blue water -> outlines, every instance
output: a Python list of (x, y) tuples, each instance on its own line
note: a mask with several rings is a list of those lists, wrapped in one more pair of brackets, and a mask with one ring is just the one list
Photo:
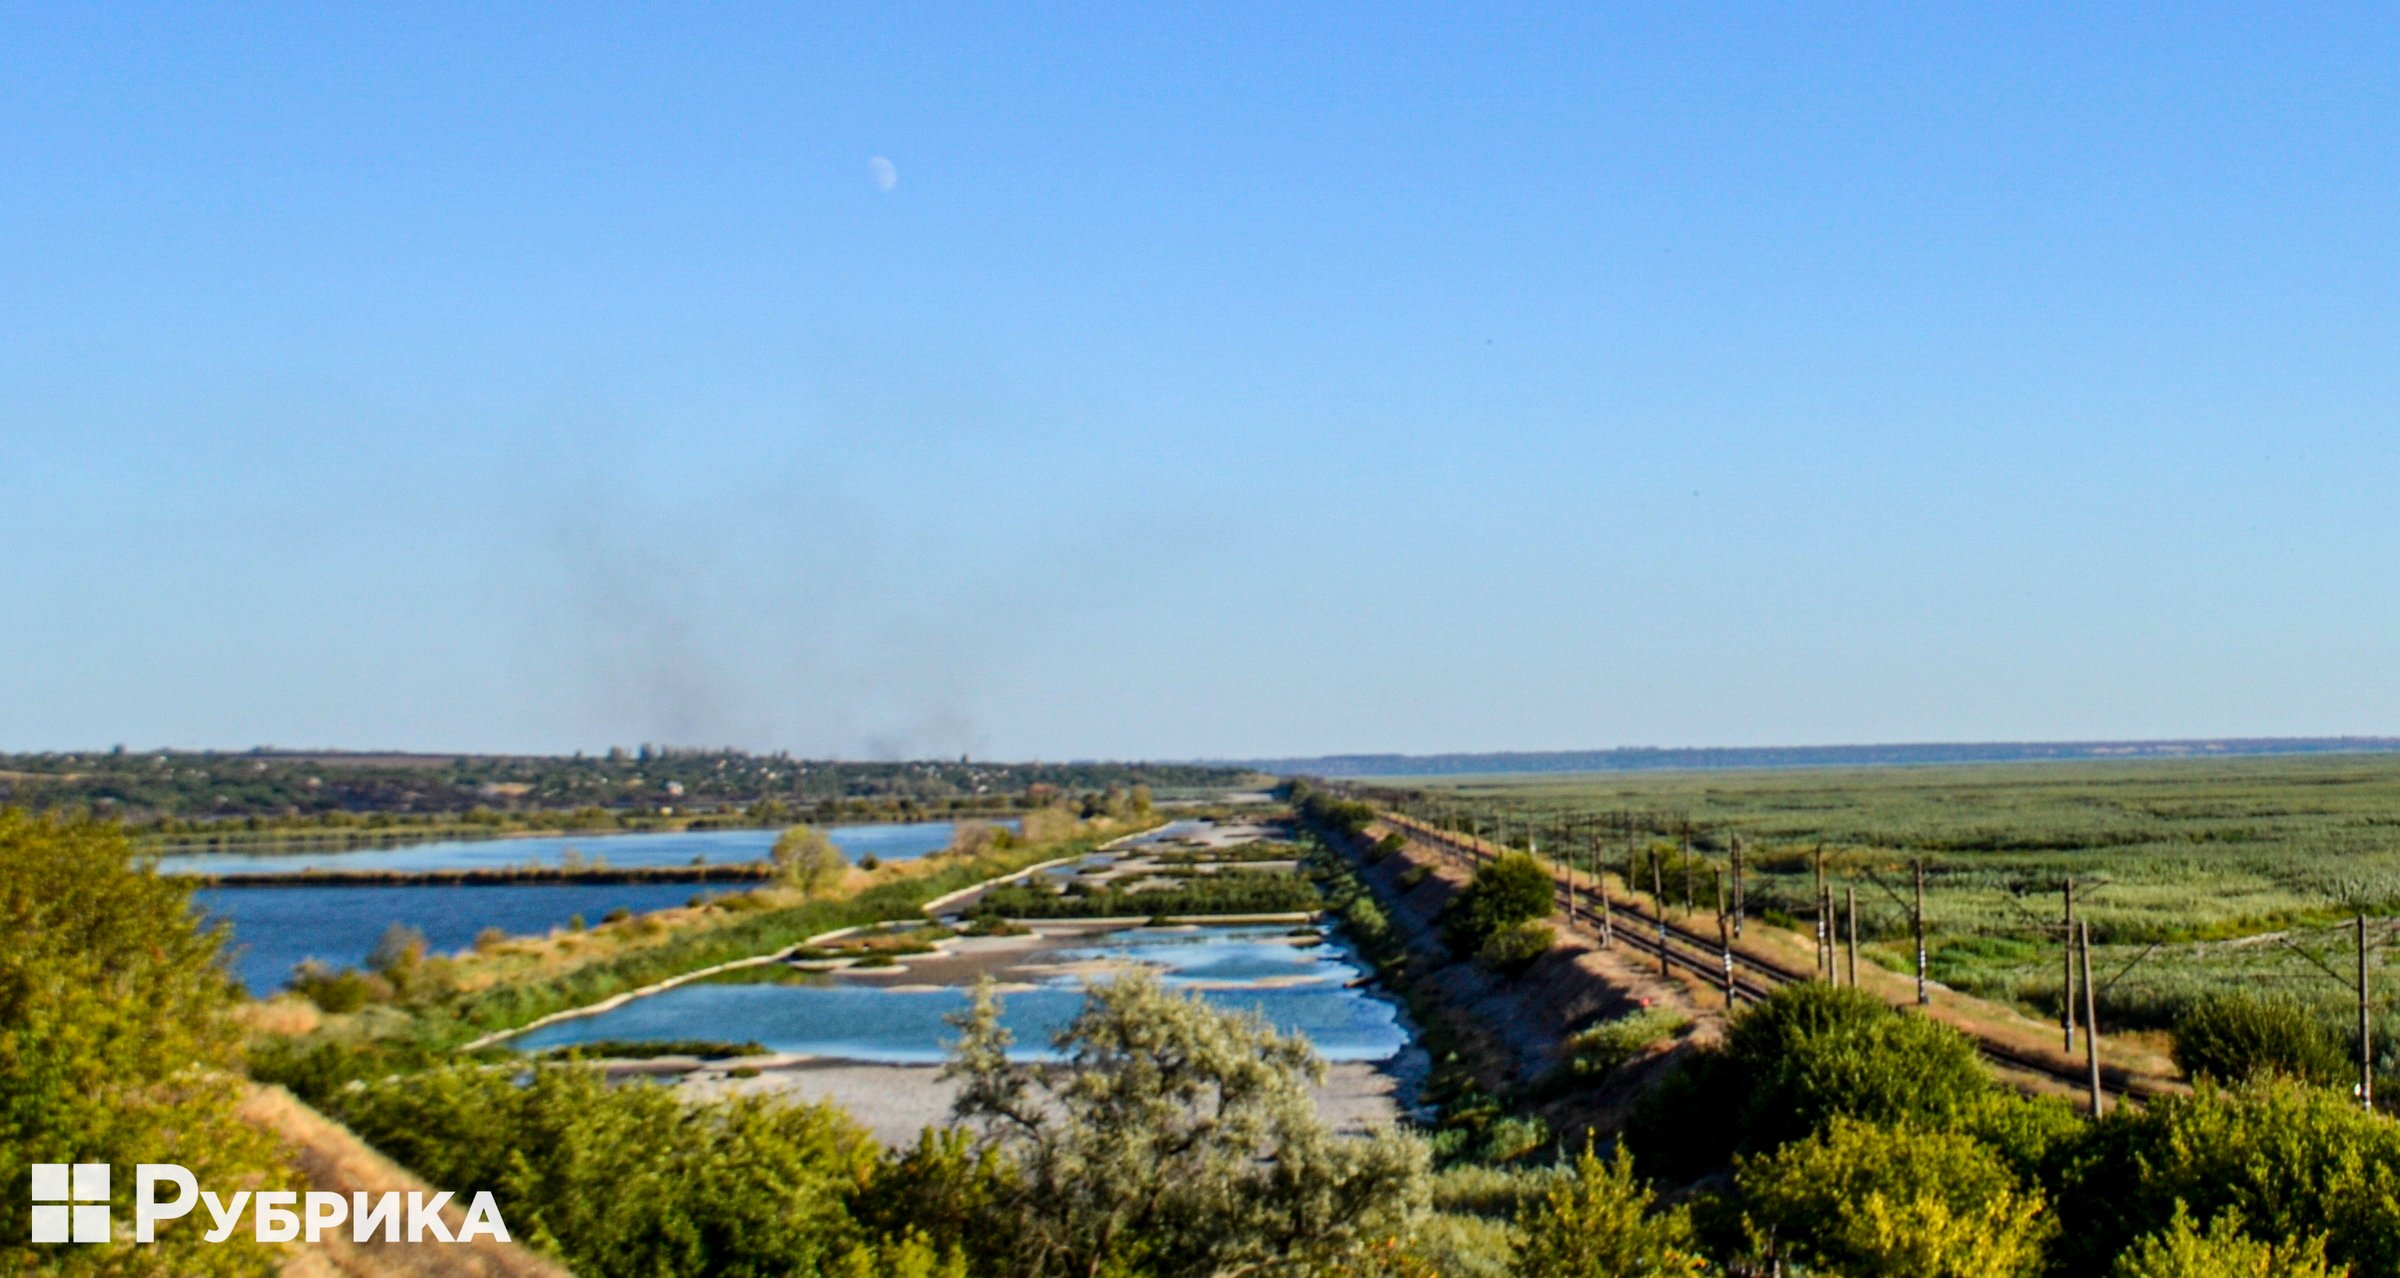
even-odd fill
[[(588, 863), (600, 859), (613, 868), (689, 865), (698, 856), (710, 864), (734, 864), (763, 860), (780, 832), (771, 828), (430, 841), (405, 846), (276, 854), (194, 853), (161, 856), (160, 872), (223, 874), (291, 872), (313, 869), (416, 871), (501, 868), (560, 863), (571, 848)], [(947, 846), (954, 834), (953, 822), (835, 825), (826, 834), (852, 859), (871, 854), (884, 861), (916, 859)], [(1016, 828), (1015, 820), (994, 823)]]
[(420, 930), (434, 953), (465, 949), (482, 929), (495, 926), (510, 934), (544, 933), (580, 914), (592, 926), (618, 906), (640, 913), (682, 905), (695, 895), (723, 893), (725, 885), (679, 883), (586, 885), (209, 888), (195, 892), (195, 901), (209, 917), (232, 922), (235, 973), (250, 991), (262, 995), (283, 987), (296, 963), (312, 957), (333, 967), (358, 966), (390, 925), (400, 922)]
[[(771, 1050), (877, 1062), (922, 1063), (940, 1061), (957, 1032), (944, 1020), (970, 1005), (967, 989), (883, 989), (861, 981), (806, 985), (692, 984), (644, 998), (598, 1015), (565, 1021), (520, 1037), (515, 1045), (528, 1051), (603, 1040), (698, 1039), (759, 1042)], [(1105, 956), (1161, 966), (1167, 984), (1191, 989), (1218, 1006), (1257, 1012), (1279, 1029), (1304, 1035), (1330, 1060), (1382, 1061), (1402, 1051), (1409, 1039), (1394, 1003), (1345, 983), (1361, 974), (1356, 957), (1338, 942), (1305, 949), (1269, 942), (1284, 929), (1211, 928), (1163, 933), (1130, 931), (1050, 952), (1040, 961), (1063, 962)], [(1036, 988), (1002, 995), (1003, 1019), (1016, 1038), (1015, 1054), (1032, 1060), (1052, 1056), (1051, 1038), (1081, 1010), (1084, 989), (1076, 977), (1059, 973)], [(1224, 983), (1308, 977), (1308, 984), (1265, 987)]]

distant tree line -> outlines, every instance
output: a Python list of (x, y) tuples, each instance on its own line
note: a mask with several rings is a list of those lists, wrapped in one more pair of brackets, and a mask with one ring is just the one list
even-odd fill
[(342, 835), (435, 826), (492, 829), (608, 829), (660, 821), (778, 825), (801, 821), (907, 820), (1042, 808), (1062, 801), (1103, 806), (1123, 802), (1136, 790), (1207, 791), (1264, 780), (1235, 770), (1176, 764), (1096, 763), (983, 763), (960, 760), (881, 762), (810, 760), (726, 750), (686, 750), (647, 746), (593, 756), (427, 756), (275, 752), (91, 752), (0, 755), (0, 802), (38, 811), (121, 819), (143, 834), (176, 837), (289, 829)]

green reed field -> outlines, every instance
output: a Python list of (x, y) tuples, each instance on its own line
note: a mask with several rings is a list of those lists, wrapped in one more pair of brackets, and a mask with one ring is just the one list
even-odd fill
[[(1431, 814), (1482, 820), (1520, 846), (1537, 836), (1546, 852), (1564, 848), (1623, 866), (1629, 837), (1595, 819), (1632, 812), (1645, 840), (1677, 839), (1688, 817), (1695, 848), (1722, 866), (1732, 834), (1746, 843), (1752, 911), (1808, 917), (1812, 862), (1820, 844), (1837, 887), (1856, 886), (1869, 954), (1894, 966), (1903, 965), (1909, 861), (1924, 858), (1934, 977), (1968, 992), (2054, 1013), (2060, 978), (2059, 886), (2072, 876), (2096, 941), (2095, 968), (2107, 985), (2102, 1024), (2160, 1025), (2198, 994), (2230, 984), (2285, 994), (2337, 1012), (2352, 996), (2317, 964), (2348, 974), (2356, 957), (2346, 919), (2400, 917), (2400, 756), (2355, 755), (2262, 759), (2161, 760), (1757, 772), (1492, 776), (1378, 781), (1369, 788)], [(2372, 957), (2381, 984), (2400, 996), (2400, 975), (2382, 946)]]

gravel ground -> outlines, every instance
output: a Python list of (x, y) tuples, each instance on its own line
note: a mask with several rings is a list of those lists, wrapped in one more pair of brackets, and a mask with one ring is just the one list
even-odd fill
[[(770, 1092), (811, 1100), (831, 1100), (873, 1131), (877, 1138), (891, 1147), (913, 1144), (921, 1128), (945, 1122), (957, 1084), (939, 1079), (940, 1066), (876, 1064), (786, 1056), (746, 1058), (740, 1064), (760, 1071), (756, 1077), (737, 1078), (714, 1066), (685, 1073), (679, 1085), (699, 1095), (714, 1096)], [(1341, 1131), (1360, 1132), (1396, 1121), (1402, 1113), (1397, 1093), (1411, 1053), (1404, 1053), (1401, 1061), (1388, 1064), (1341, 1062), (1329, 1065), (1326, 1081), (1315, 1091), (1320, 1110)], [(692, 1063), (660, 1061), (646, 1069), (622, 1071), (665, 1073)]]

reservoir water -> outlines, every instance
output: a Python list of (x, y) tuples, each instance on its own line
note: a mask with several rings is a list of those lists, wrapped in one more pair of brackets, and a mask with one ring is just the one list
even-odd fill
[[(601, 859), (614, 868), (691, 865), (696, 857), (708, 864), (737, 864), (764, 859), (780, 832), (774, 828), (438, 840), (402, 846), (266, 853), (175, 853), (158, 858), (161, 873), (287, 873), (311, 869), (397, 871), (465, 870), (560, 864), (571, 851), (588, 863)], [(956, 829), (951, 821), (833, 826), (825, 832), (852, 859), (871, 854), (882, 860), (909, 860), (947, 847)], [(1015, 829), (1018, 823), (1012, 819), (991, 823)]]
[[(1354, 951), (1328, 932), (1315, 945), (1295, 945), (1289, 925), (1125, 929), (1094, 936), (1028, 940), (1016, 961), (999, 963), (1004, 1020), (1015, 1036), (1014, 1055), (1036, 1059), (1052, 1055), (1049, 1040), (1080, 1010), (1085, 985), (1131, 963), (1153, 968), (1171, 988), (1190, 990), (1219, 1006), (1258, 1013), (1280, 1030), (1304, 1034), (1328, 1060), (1387, 1061), (1410, 1042), (1396, 1004), (1355, 984), (1366, 972)], [(513, 1045), (528, 1051), (608, 1040), (673, 1040), (755, 1041), (774, 1051), (886, 1063), (938, 1062), (957, 1033), (944, 1019), (969, 1007), (968, 967), (991, 971), (995, 963), (971, 964), (963, 958), (947, 963), (911, 958), (911, 971), (888, 975), (839, 973), (791, 983), (694, 983), (636, 1000), (601, 1014), (564, 1021), (521, 1036)]]
[(283, 987), (297, 963), (311, 957), (334, 967), (360, 965), (387, 928), (397, 922), (420, 930), (433, 953), (463, 950), (487, 926), (513, 934), (545, 933), (579, 916), (592, 925), (620, 906), (638, 913), (682, 905), (694, 896), (728, 890), (720, 885), (670, 883), (593, 885), (545, 884), (511, 886), (473, 885), (346, 887), (203, 888), (195, 893), (195, 902), (209, 918), (229, 920), (233, 930), (233, 971), (252, 993), (263, 996)]
[[(284, 986), (295, 964), (310, 957), (335, 967), (359, 965), (392, 923), (416, 927), (435, 953), (464, 949), (487, 926), (513, 935), (546, 933), (578, 916), (594, 924), (616, 907), (639, 913), (685, 904), (691, 897), (735, 890), (720, 884), (587, 884), (207, 888), (195, 893), (196, 904), (211, 918), (231, 922), (235, 973), (249, 990), (262, 996)], [(436, 841), (401, 847), (285, 854), (182, 854), (159, 858), (162, 873), (247, 873), (326, 869), (417, 870), (497, 868), (535, 863), (558, 864), (572, 848), (587, 861), (604, 858), (611, 867), (686, 865), (697, 855), (711, 864), (734, 864), (763, 858), (779, 832), (771, 829)], [(826, 833), (852, 859), (871, 854), (882, 860), (913, 860), (948, 845), (955, 828), (948, 822), (833, 826)]]

